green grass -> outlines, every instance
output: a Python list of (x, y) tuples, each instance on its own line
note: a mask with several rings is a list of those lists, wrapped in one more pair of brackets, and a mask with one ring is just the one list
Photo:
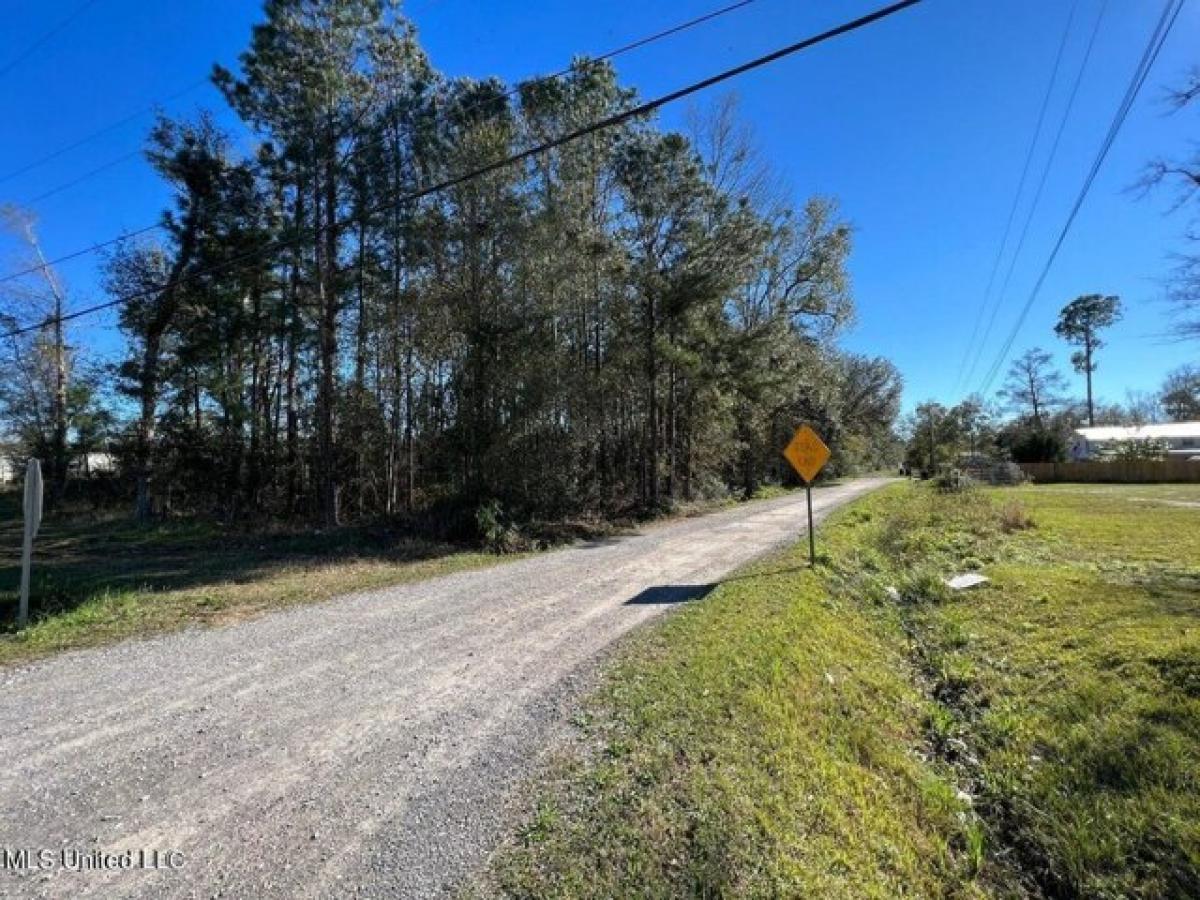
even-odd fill
[[(1094, 898), (1195, 896), (1200, 880), (1200, 583), (1200, 509), (1142, 502), (1144, 497), (1168, 493), (1131, 486), (1102, 492), (1026, 488), (1018, 493), (1038, 528), (1012, 536), (990, 571), (995, 584), (963, 601), (924, 611), (913, 617), (926, 655), (968, 660), (973, 668), (968, 696), (948, 702), (971, 750), (982, 811), (997, 845), (1011, 848), (1016, 870), (1048, 894)], [(1200, 501), (1200, 490), (1174, 487), (1170, 499)], [(950, 646), (954, 635), (966, 636), (961, 646)]]
[(98, 516), (46, 521), (36, 543), (31, 594), (31, 624), (16, 631), (21, 526), (12, 492), (0, 494), (0, 665), (22, 662), (59, 651), (172, 630), (189, 625), (221, 625), (275, 608), (319, 601), (354, 591), (382, 587), (493, 564), (503, 557), (401, 535), (382, 528), (343, 528), (330, 531), (247, 531), (198, 522), (175, 522), (140, 528), (125, 518)]
[[(550, 782), (536, 793), (529, 822), (495, 859), (489, 886), (518, 897), (818, 896), (823, 897), (1191, 897), (1200, 881), (1200, 517), (1198, 488), (1058, 486), (940, 496), (925, 486), (898, 485), (846, 508), (821, 531), (821, 569), (809, 573), (800, 547), (753, 567), (630, 643), (581, 717), (580, 740), (556, 761)], [(951, 595), (942, 576), (979, 568), (994, 580), (983, 588)]]

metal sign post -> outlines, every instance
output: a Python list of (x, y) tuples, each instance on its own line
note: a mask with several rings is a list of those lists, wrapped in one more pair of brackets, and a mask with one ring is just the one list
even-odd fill
[(24, 628), (28, 621), (30, 582), (33, 542), (41, 523), (43, 508), (43, 484), (39, 460), (29, 459), (27, 469), (24, 494), (24, 534), (17, 628)]
[(798, 429), (783, 454), (805, 483), (806, 491), (810, 553), (810, 565), (815, 568), (815, 537), (813, 520), (811, 483), (830, 458), (831, 451), (811, 427), (804, 425)]
[(810, 566), (814, 568), (816, 564), (815, 555), (815, 538), (813, 518), (812, 499), (812, 490), (811, 483), (806, 484), (808, 526), (808, 532), (810, 548)]

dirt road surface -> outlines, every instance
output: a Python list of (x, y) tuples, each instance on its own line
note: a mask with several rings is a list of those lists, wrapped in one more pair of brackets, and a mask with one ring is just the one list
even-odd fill
[[(801, 533), (805, 516), (802, 493), (649, 528), (639, 534), (549, 553), (496, 567), (342, 598), (222, 628), (197, 630), (64, 655), (20, 669), (0, 670), (0, 897), (405, 897), (451, 896), (512, 824), (511, 800), (520, 784), (537, 771), (539, 756), (565, 729), (572, 706), (605, 652), (618, 638), (749, 560)], [(817, 517), (883, 483), (865, 478), (814, 492)]]

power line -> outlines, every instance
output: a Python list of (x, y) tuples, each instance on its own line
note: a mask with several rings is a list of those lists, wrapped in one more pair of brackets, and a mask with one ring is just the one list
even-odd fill
[(1008, 243), (1020, 199), (1023, 194), (1036, 148), (1039, 143), (1050, 101), (1052, 97), (1078, 5), (1078, 0), (1074, 1), (1070, 8), (1053, 63), (1032, 136), (1028, 147), (1018, 183), (1008, 214), (1001, 241), (992, 265), (983, 296), (976, 315), (970, 339), (964, 350), (960, 364), (955, 387), (962, 382), (968, 360), (974, 348), (991, 296), (997, 274)]
[[(895, 3), (712, 76), (605, 118), (502, 159), (367, 209), (361, 214), (368, 216), (386, 211), (394, 205), (408, 204), (493, 173), (596, 133), (645, 116), (669, 104), (822, 43), (858, 30), (919, 4), (924, 0), (901, 0)], [(67, 321), (120, 305), (131, 300), (154, 295), (180, 282), (168, 282), (149, 289), (135, 292), (58, 317), (53, 317), (7, 332), (4, 339), (43, 328), (57, 321)], [(325, 226), (319, 226), (300, 235), (277, 241), (235, 257), (219, 265), (186, 274), (183, 279), (216, 273), (260, 255), (292, 245), (302, 237), (315, 238), (329, 229)]]
[[(741, 8), (751, 5), (757, 0), (741, 0), (674, 26), (665, 29), (644, 38), (633, 41), (599, 56), (593, 62), (602, 62), (676, 34), (717, 18)], [(553, 74), (534, 78), (524, 84), (535, 84), (569, 75), (573, 70), (571, 66)], [(518, 85), (514, 91), (525, 85)]]
[(1024, 249), (1031, 225), (1039, 207), (1051, 171), (1094, 49), (1098, 35), (1108, 7), (1108, 0), (1102, 0), (1101, 5), (1073, 83), (1064, 109), (1030, 205), (1023, 223), (1019, 237), (991, 312), (966, 379), (968, 383), (974, 378), (975, 372), (986, 349), (1000, 310), (1007, 295), (1016, 266)]
[[(588, 62), (593, 64), (603, 62), (698, 26), (753, 4), (758, 0), (737, 0), (737, 1), (608, 51)], [(135, 229), (118, 237), (111, 238), (63, 255), (49, 261), (47, 265), (52, 266), (86, 256), (129, 239), (160, 230), (163, 226), (161, 220)], [(576, 71), (576, 66), (572, 65), (552, 74), (526, 79), (504, 92), (503, 97), (513, 97), (524, 88), (562, 78)], [(383, 140), (376, 140), (356, 145), (339, 162), (343, 165)], [(40, 272), (40, 266), (33, 266), (0, 277), (0, 284)], [(53, 189), (51, 193), (82, 183), (110, 166), (104, 166), (78, 178), (66, 185)], [(465, 113), (480, 108), (487, 104), (483, 101), (467, 106)]]
[(38, 38), (30, 45), (7, 63), (0, 67), (0, 78), (4, 77), (67, 27), (90, 7), (95, 4), (98, 0), (86, 0), (70, 14)]
[(68, 190), (90, 179), (123, 163), (141, 156), (141, 151), (136, 150), (121, 155), (102, 164), (69, 181), (47, 190), (25, 201), (21, 201), (18, 205), (25, 207), (30, 207), (60, 193)]
[[(4, 175), (0, 175), (0, 183), (4, 183), (67, 153), (103, 135), (118, 129), (211, 82), (207, 76), (186, 86), (181, 90), (145, 107), (46, 155)], [(602, 62), (699, 25), (740, 8), (753, 4), (756, 0), (741, 0), (737, 2), (614, 49), (595, 58), (592, 62)], [(505, 95), (510, 96), (525, 85), (563, 77), (574, 70), (569, 67), (556, 73), (524, 81)], [(71, 186), (79, 183), (95, 173), (90, 173), (71, 182)]]
[(1149, 40), (1120, 105), (1117, 110), (1078, 196), (1043, 268), (1000, 352), (988, 371), (983, 390), (988, 389), (1006, 358), (1059, 251), (1110, 149), (1150, 72), (1186, 0), (1167, 0), (1154, 31)]
[(1177, 20), (1186, 0), (1166, 0), (1163, 10), (1107, 132), (1076, 199), (1043, 267), (1018, 317), (987, 374), (980, 393), (988, 390), (1008, 355), (1037, 297), (1104, 162)]
[(85, 145), (95, 139), (118, 129), (144, 116), (154, 112), (169, 103), (209, 83), (209, 79), (205, 77), (189, 84), (180, 90), (162, 99), (69, 143), (41, 157), (0, 176), (0, 184), (5, 183)]

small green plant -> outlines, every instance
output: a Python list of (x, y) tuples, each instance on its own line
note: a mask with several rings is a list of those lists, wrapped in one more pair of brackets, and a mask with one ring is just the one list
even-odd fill
[(552, 803), (543, 800), (539, 802), (534, 816), (524, 827), (519, 830), (518, 837), (526, 846), (538, 844), (546, 840), (552, 831), (558, 819), (558, 811)]
[(938, 604), (946, 602), (950, 596), (950, 590), (942, 578), (933, 571), (918, 569), (899, 578), (898, 591), (903, 601), (913, 604), (927, 603)]
[(976, 667), (969, 657), (959, 653), (939, 653), (931, 662), (934, 666), (936, 681), (934, 688), (934, 696), (946, 702), (960, 704), (974, 686), (977, 680)]
[(477, 508), (475, 516), (477, 530), (483, 547), (490, 552), (497, 554), (514, 553), (518, 549), (519, 536), (515, 528), (507, 522), (502, 505), (498, 499), (492, 499), (483, 503)]
[(983, 825), (977, 816), (971, 815), (965, 823), (963, 835), (968, 866), (968, 870), (972, 876), (978, 875), (984, 864), (986, 848), (986, 839)]
[(929, 708), (925, 722), (927, 735), (930, 742), (939, 753), (943, 752), (948, 745), (950, 740), (956, 737), (959, 730), (959, 721), (951, 709), (939, 703), (933, 703)]

